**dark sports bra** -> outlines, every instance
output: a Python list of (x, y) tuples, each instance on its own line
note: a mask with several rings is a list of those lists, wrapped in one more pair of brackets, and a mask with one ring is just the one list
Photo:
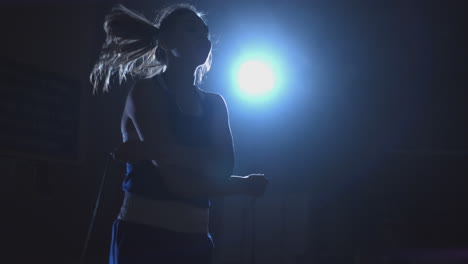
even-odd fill
[[(161, 76), (156, 74), (156, 79), (166, 92), (169, 101), (168, 106), (168, 116), (170, 131), (173, 133), (178, 144), (193, 147), (203, 147), (211, 144), (211, 129), (210, 129), (213, 110), (212, 105), (204, 92), (198, 90), (202, 106), (202, 115), (194, 115), (182, 113), (173, 94), (168, 90)], [(175, 200), (185, 202), (202, 208), (206, 208), (210, 207), (210, 200), (202, 198), (191, 198), (179, 197), (168, 190), (164, 185), (159, 168), (153, 164), (151, 160), (144, 160), (137, 163), (126, 163), (126, 175), (122, 185), (123, 190), (127, 192), (134, 193), (149, 199), (164, 200)]]

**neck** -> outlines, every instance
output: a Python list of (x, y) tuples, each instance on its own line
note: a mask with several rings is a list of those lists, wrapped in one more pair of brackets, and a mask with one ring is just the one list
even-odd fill
[(177, 93), (184, 93), (193, 91), (196, 87), (194, 85), (194, 81), (195, 77), (194, 76), (195, 68), (176, 64), (172, 64), (167, 67), (165, 72), (162, 75), (167, 84), (168, 88), (172, 90)]

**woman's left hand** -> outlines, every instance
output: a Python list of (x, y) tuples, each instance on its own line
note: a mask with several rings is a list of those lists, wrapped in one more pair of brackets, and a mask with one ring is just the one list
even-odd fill
[(146, 150), (144, 142), (140, 141), (127, 141), (116, 148), (112, 154), (113, 158), (116, 160), (124, 162), (134, 163), (143, 160), (147, 159)]

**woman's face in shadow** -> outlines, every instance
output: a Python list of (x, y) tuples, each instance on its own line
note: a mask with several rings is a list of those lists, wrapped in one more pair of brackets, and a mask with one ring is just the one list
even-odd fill
[(172, 28), (168, 43), (168, 48), (172, 55), (178, 59), (195, 67), (204, 64), (211, 50), (211, 42), (209, 39), (209, 29), (202, 19), (194, 13), (188, 13), (180, 16), (177, 23)]

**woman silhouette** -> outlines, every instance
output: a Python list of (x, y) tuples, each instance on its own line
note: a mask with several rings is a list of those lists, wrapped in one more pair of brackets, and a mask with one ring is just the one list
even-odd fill
[(114, 153), (116, 159), (126, 162), (126, 176), (122, 185), (125, 196), (119, 215), (114, 222), (110, 252), (109, 263), (131, 264), (150, 263), (212, 263), (213, 241), (208, 229), (210, 198), (239, 194), (261, 197), (268, 182), (263, 174), (251, 174), (247, 176), (233, 176), (234, 154), (226, 104), (221, 95), (205, 92), (196, 86), (211, 66), (211, 45), (208, 28), (201, 14), (190, 4), (177, 4), (160, 10), (154, 24), (143, 16), (120, 5), (114, 7), (105, 20), (104, 27), (107, 37), (90, 77), (95, 92), (103, 79), (103, 90), (108, 91), (110, 76), (117, 72), (121, 82), (128, 75), (139, 77), (128, 93), (121, 124), (123, 143)]

